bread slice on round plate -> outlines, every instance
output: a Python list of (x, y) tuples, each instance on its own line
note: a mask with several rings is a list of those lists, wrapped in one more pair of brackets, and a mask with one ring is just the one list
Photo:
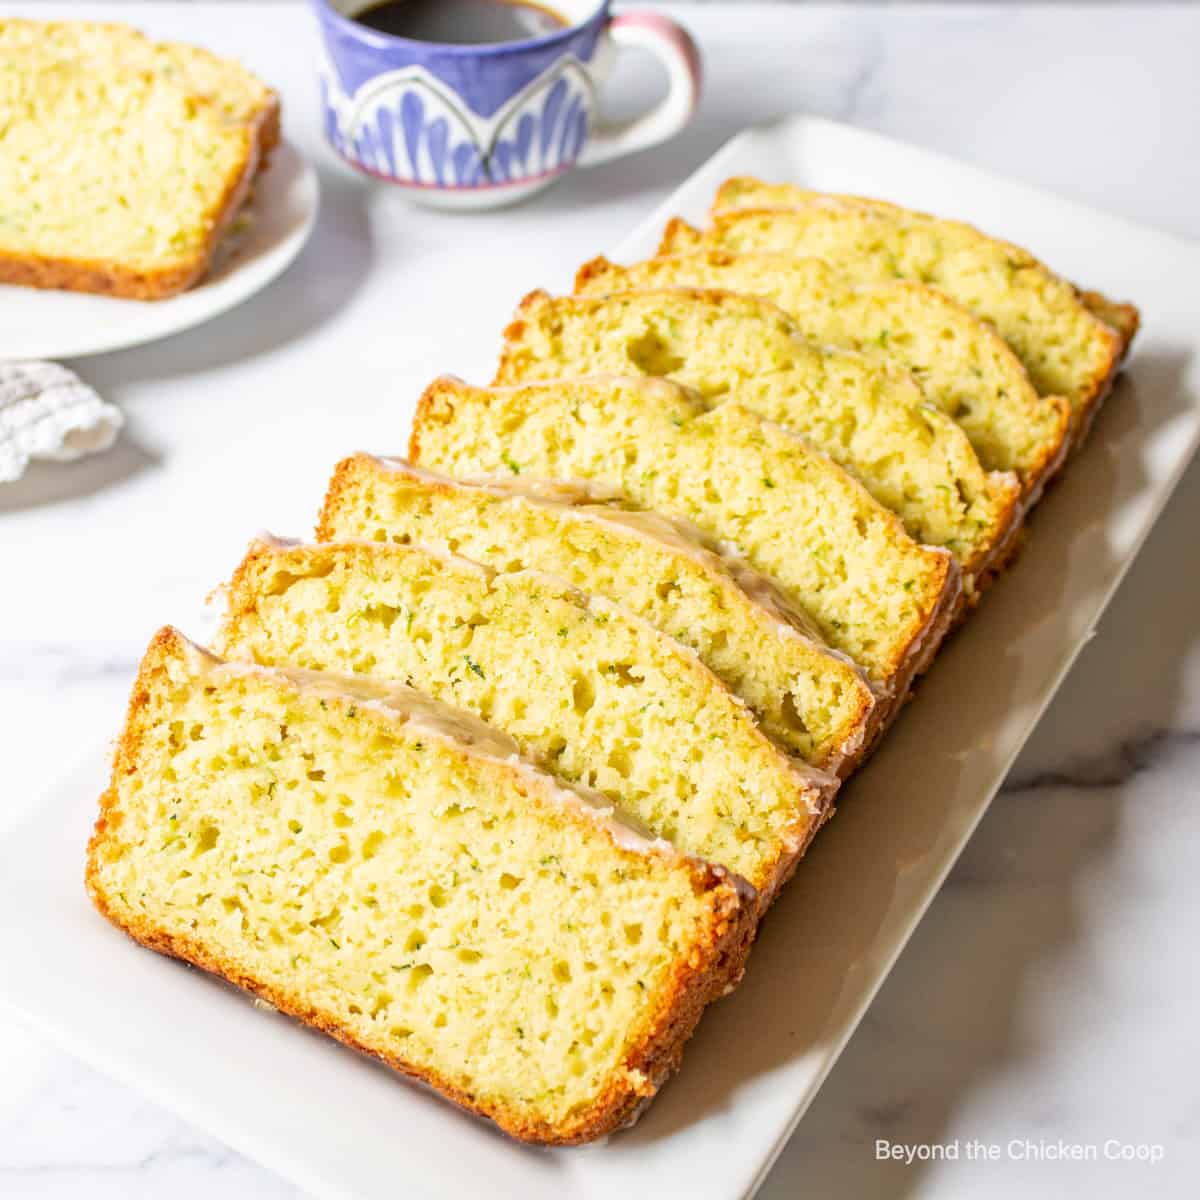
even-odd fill
[(10, 67), (0, 75), (0, 106), (8, 115), (0, 142), (0, 185), (5, 197), (5, 219), (0, 228), (0, 282), (152, 300), (173, 296), (198, 281), (209, 269), (218, 244), (242, 207), (265, 153), (278, 137), (278, 101), (274, 94), (243, 68), (196, 48), (153, 42), (127, 27), (83, 22), (0, 21), (0, 54)]

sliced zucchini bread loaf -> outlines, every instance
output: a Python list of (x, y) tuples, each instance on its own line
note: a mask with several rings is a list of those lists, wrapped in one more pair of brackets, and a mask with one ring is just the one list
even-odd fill
[(926, 398), (963, 428), (985, 469), (1017, 472), (1028, 500), (1036, 496), (1064, 458), (1071, 406), (1063, 397), (1039, 396), (1018, 358), (994, 330), (943, 293), (924, 284), (905, 280), (856, 286), (824, 260), (767, 253), (740, 254), (711, 250), (656, 258), (623, 267), (598, 257), (581, 268), (576, 277), (576, 293), (594, 295), (678, 286), (725, 289), (762, 296), (780, 306), (808, 339), (888, 359), (913, 374)]
[(98, 910), (139, 942), (220, 975), (327, 1034), (428, 1082), (453, 1101), (491, 1118), (515, 1138), (554, 1143), (586, 1142), (630, 1122), (676, 1066), (704, 1007), (738, 978), (752, 934), (755, 906), (751, 889), (728, 873), (644, 837), (592, 794), (558, 780), (520, 758), (510, 738), (408, 689), (305, 673), (222, 663), (169, 629), (156, 636), (143, 661), (89, 851), (86, 883)]
[[(728, 180), (718, 189), (712, 208), (714, 212), (735, 208), (794, 207), (816, 202), (850, 205), (926, 221), (939, 220), (930, 214), (911, 209), (880, 199), (855, 195), (815, 192), (790, 183), (770, 184), (751, 177), (736, 177)], [(1076, 288), (1079, 298), (1090, 311), (1117, 330), (1124, 342), (1123, 351), (1127, 351), (1139, 327), (1140, 317), (1137, 307), (1128, 303), (1115, 301), (1098, 292)]]
[(761, 298), (724, 291), (669, 288), (611, 295), (556, 297), (538, 291), (526, 297), (507, 331), (495, 383), (501, 385), (576, 375), (641, 372), (687, 384), (712, 404), (733, 400), (799, 434), (855, 476), (879, 502), (898, 514), (915, 540), (949, 548), (959, 561), (967, 594), (1003, 558), (1020, 516), (1020, 486), (1014, 474), (984, 472), (962, 429), (931, 405), (908, 373), (857, 353), (839, 350), (804, 339), (782, 309)]
[[(1125, 346), (1119, 334), (1082, 304), (1074, 288), (1020, 248), (987, 237), (969, 226), (949, 222), (912, 220), (886, 211), (828, 203), (816, 203), (782, 209), (735, 209), (718, 212), (698, 244), (737, 252), (765, 251), (823, 258), (859, 282), (880, 282), (896, 278), (916, 280), (939, 288), (980, 318), (989, 321), (1020, 358), (1036, 388), (1043, 394), (1065, 396), (1072, 405), (1072, 442), (1082, 439), (1120, 364)], [(678, 220), (669, 224), (658, 253), (675, 254), (697, 248), (697, 232)]]
[(898, 520), (845, 473), (799, 438), (731, 401), (710, 410), (698, 394), (664, 379), (604, 377), (481, 389), (447, 376), (431, 385), (420, 400), (412, 432), (409, 457), (422, 465), (464, 477), (505, 474), (598, 481), (621, 488), (635, 503), (692, 521), (710, 536), (724, 541), (777, 584), (787, 597), (814, 620), (824, 640), (862, 665), (882, 695), (876, 718), (886, 717), (906, 692), (909, 681), (931, 658), (958, 606), (960, 587), (955, 561), (947, 551), (914, 543)]
[(863, 750), (874, 701), (869, 685), (851, 662), (820, 644), (808, 621), (765, 577), (701, 539), (700, 531), (658, 514), (599, 500), (606, 492), (592, 485), (512, 480), (483, 484), (461, 483), (400, 461), (360, 454), (344, 460), (333, 474), (317, 533), (320, 541), (361, 540), (423, 545), (462, 555), (506, 572), (533, 569), (557, 575), (583, 590), (615, 599), (694, 650), (712, 671), (749, 704), (766, 729), (787, 749), (815, 766), (839, 774), (849, 771)]
[(685, 647), (621, 606), (533, 570), (500, 574), (470, 560), (421, 547), (369, 542), (286, 545), (261, 542), (252, 547), (228, 588), (229, 611), (219, 647), (231, 658), (396, 679), (485, 719), (556, 773), (597, 790), (684, 851), (700, 854), (737, 872), (758, 890), (764, 908), (790, 873), (826, 814), (837, 781), (792, 759), (762, 733), (747, 708)]

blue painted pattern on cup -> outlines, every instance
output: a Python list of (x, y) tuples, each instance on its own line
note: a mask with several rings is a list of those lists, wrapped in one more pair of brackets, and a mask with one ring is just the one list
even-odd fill
[[(596, 161), (667, 137), (688, 118), (699, 87), (698, 54), (685, 33), (672, 23), (649, 14), (610, 18), (608, 0), (562, 0), (554, 6), (571, 24), (549, 34), (519, 42), (479, 45), (439, 45), (383, 34), (351, 19), (368, 5), (361, 0), (314, 0), (324, 48), (318, 72), (323, 125), (327, 141), (352, 167), (433, 197), (535, 190), (590, 155)], [(614, 29), (627, 21), (630, 40), (649, 47), (666, 63), (672, 85), (667, 101), (630, 125), (599, 130), (597, 87)]]

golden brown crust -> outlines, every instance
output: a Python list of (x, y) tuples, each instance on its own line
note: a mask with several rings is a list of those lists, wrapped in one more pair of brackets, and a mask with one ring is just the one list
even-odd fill
[(1084, 443), (1104, 402), (1111, 392), (1117, 377), (1127, 358), (1134, 338), (1140, 327), (1140, 311), (1131, 304), (1113, 301), (1097, 292), (1081, 292), (1076, 289), (1081, 302), (1110, 334), (1112, 350), (1107, 372), (1103, 379), (1097, 380), (1086, 407), (1077, 412), (1069, 454), (1076, 452)]
[[(426, 387), (417, 403), (411, 428), (407, 458), (418, 465), (422, 461), (421, 434), (423, 427), (444, 421), (447, 415), (452, 415), (456, 407), (455, 402), (463, 389), (474, 390), (460, 378), (450, 375), (444, 375), (437, 378)], [(520, 321), (515, 321), (507, 328), (520, 327)]]
[(947, 568), (940, 593), (933, 604), (929, 606), (923, 622), (905, 647), (905, 652), (889, 679), (887, 695), (880, 699), (873, 715), (875, 721), (860, 763), (870, 756), (904, 704), (914, 681), (928, 670), (945, 638), (961, 619), (969, 604), (969, 598), (962, 586), (961, 575), (956, 562), (946, 553)]
[(178, 294), (197, 283), (209, 269), (217, 246), (247, 198), (259, 163), (259, 141), (257, 125), (244, 131), (245, 147), (241, 167), (228, 181), (213, 210), (213, 216), (207, 236), (195, 253), (184, 262), (151, 271), (139, 270), (121, 262), (40, 255), (14, 255), (0, 251), (0, 283), (107, 295), (115, 297), (145, 300), (165, 299)]
[[(521, 1141), (547, 1145), (575, 1145), (597, 1140), (631, 1123), (681, 1063), (685, 1042), (690, 1038), (707, 1004), (727, 993), (740, 980), (756, 928), (753, 907), (713, 901), (710, 938), (688, 960), (677, 965), (657, 1005), (635, 1037), (618, 1071), (590, 1107), (559, 1126), (539, 1121), (499, 1104), (491, 1104), (467, 1093), (445, 1077), (363, 1043), (334, 1016), (306, 1002), (303, 997), (257, 980), (220, 954), (210, 952), (195, 938), (163, 931), (117, 910), (99, 884), (94, 859), (90, 854), (86, 880), (89, 895), (100, 914), (143, 946), (199, 967), (264, 1000), (282, 1012), (413, 1079), (425, 1083), (462, 1108), (494, 1121), (504, 1132)], [(632, 1082), (624, 1072), (639, 1072), (645, 1082)], [(709, 890), (732, 890), (718, 882), (708, 884)], [(111, 790), (101, 800), (110, 803)]]
[(665, 256), (681, 253), (680, 245), (698, 249), (704, 244), (704, 236), (702, 232), (683, 218), (676, 216), (669, 219), (665, 226), (655, 253), (656, 256)]
[(1096, 291), (1079, 291), (1078, 295), (1082, 303), (1099, 318), (1115, 330), (1122, 341), (1121, 355), (1122, 361), (1126, 358), (1136, 335), (1140, 328), (1140, 312), (1132, 303), (1115, 301)]
[(282, 139), (281, 106), (278, 94), (271, 90), (265, 103), (247, 125), (248, 142), (243, 167), (230, 181), (214, 209), (216, 215), (205, 242), (188, 262), (152, 271), (140, 271), (120, 262), (39, 255), (12, 255), (0, 250), (0, 283), (50, 290), (64, 290), (143, 300), (169, 299), (195, 285), (207, 274), (218, 245), (249, 198), (254, 178), (268, 167), (270, 154)]
[(269, 162), (270, 153), (282, 140), (281, 102), (277, 93), (271, 90), (263, 108), (258, 112), (257, 127), (259, 154), (259, 170), (265, 169)]
[[(227, 958), (188, 935), (170, 933), (124, 910), (104, 891), (99, 872), (100, 860), (115, 849), (111, 842), (121, 824), (117, 787), (120, 777), (137, 772), (143, 727), (156, 674), (184, 640), (177, 630), (167, 626), (156, 633), (142, 661), (128, 704), (126, 721), (115, 750), (112, 782), (100, 799), (100, 810), (88, 848), (85, 884), (95, 907), (108, 920), (145, 947), (193, 964), (267, 1001), (275, 1008), (410, 1077), (425, 1082), (457, 1105), (491, 1120), (516, 1139), (548, 1145), (580, 1144), (600, 1138), (631, 1122), (680, 1063), (685, 1045), (707, 1004), (729, 990), (740, 980), (757, 926), (757, 897), (726, 871), (695, 859), (686, 859), (697, 894), (709, 894), (708, 933), (675, 968), (638, 1028), (633, 1031), (620, 1069), (587, 1109), (556, 1125), (469, 1094), (441, 1075), (362, 1042), (332, 1014), (308, 1003), (302, 995), (259, 981)], [(388, 718), (369, 709), (359, 709), (366, 718), (384, 723)]]

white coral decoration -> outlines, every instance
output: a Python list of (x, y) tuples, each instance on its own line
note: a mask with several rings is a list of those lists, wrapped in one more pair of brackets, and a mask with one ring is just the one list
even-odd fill
[(66, 462), (110, 448), (125, 421), (120, 410), (107, 402), (69, 370), (55, 363), (29, 361), (25, 362), (0, 362), (0, 483), (13, 481), (21, 477), (32, 458)]

